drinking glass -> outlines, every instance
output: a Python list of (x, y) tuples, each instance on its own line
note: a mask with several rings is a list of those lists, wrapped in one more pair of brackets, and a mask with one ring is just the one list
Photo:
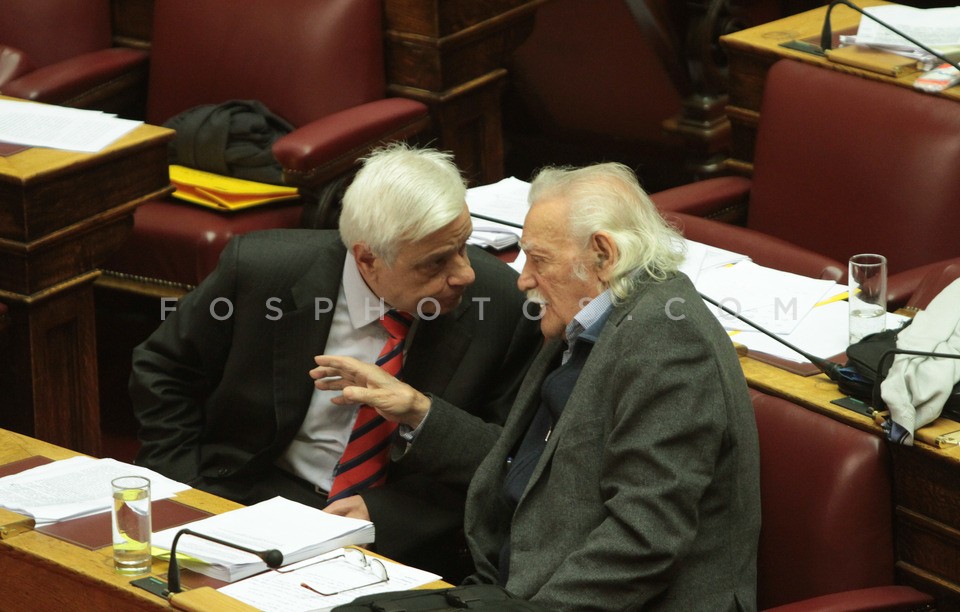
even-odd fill
[(848, 274), (849, 304), (849, 343), (854, 344), (868, 335), (885, 330), (887, 279), (887, 262), (884, 256), (876, 254), (858, 254), (850, 258)]
[(124, 476), (112, 480), (113, 507), (112, 512), (113, 553), (116, 572), (123, 574), (138, 574), (150, 572), (151, 567), (151, 533), (152, 529), (151, 516), (150, 480), (140, 476)]

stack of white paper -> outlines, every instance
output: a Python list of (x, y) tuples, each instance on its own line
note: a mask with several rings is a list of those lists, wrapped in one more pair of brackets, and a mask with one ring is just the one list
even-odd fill
[(188, 485), (167, 478), (149, 469), (109, 459), (95, 459), (84, 455), (39, 466), (13, 475), (0, 478), (0, 507), (34, 517), (37, 526), (92, 514), (109, 510), (112, 505), (111, 481), (118, 477), (132, 475), (147, 477), (151, 483), (151, 500), (170, 498), (177, 492), (189, 489)]
[(474, 227), (469, 243), (500, 250), (517, 244), (522, 232), (522, 227), (528, 208), (527, 196), (531, 185), (512, 176), (492, 184), (467, 189), (466, 201), (472, 217)]
[(143, 122), (118, 118), (114, 115), (92, 110), (85, 110), (13, 100), (0, 100), (0, 141), (16, 144), (51, 148), (82, 152), (97, 152), (142, 124)]
[[(254, 550), (278, 549), (282, 554), (284, 566), (345, 546), (374, 542), (374, 525), (369, 521), (338, 516), (284, 498), (278, 497), (260, 503), (213, 516), (182, 526), (172, 528), (154, 534), (152, 543), (156, 547), (169, 550), (178, 531), (185, 527), (197, 532)], [(255, 555), (186, 534), (178, 541), (177, 554), (190, 556), (181, 562), (185, 567), (223, 581), (232, 582), (266, 570), (267, 564)]]

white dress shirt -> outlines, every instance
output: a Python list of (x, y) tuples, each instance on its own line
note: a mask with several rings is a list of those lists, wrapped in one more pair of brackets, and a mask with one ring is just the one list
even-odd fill
[[(347, 444), (360, 405), (339, 406), (332, 403), (331, 399), (339, 395), (341, 391), (323, 391), (315, 389), (305, 418), (298, 432), (283, 455), (277, 461), (276, 465), (329, 492), (333, 479), (333, 471)], [(371, 291), (360, 274), (352, 254), (348, 252), (344, 264), (341, 288), (335, 305), (332, 323), (323, 354), (349, 356), (368, 363), (375, 363), (389, 335), (378, 320), (390, 307)], [(413, 329), (406, 340), (412, 338)]]

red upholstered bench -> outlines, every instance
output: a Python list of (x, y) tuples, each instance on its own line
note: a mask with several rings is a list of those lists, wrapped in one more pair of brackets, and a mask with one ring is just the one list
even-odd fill
[(762, 523), (758, 559), (758, 608), (784, 611), (817, 610), (914, 610), (933, 603), (933, 598), (913, 588), (894, 584), (893, 510), (890, 457), (886, 441), (873, 434), (862, 431), (778, 397), (751, 390), (760, 443)]

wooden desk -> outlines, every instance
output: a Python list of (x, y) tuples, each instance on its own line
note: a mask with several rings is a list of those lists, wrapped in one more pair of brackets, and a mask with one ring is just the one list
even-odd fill
[(98, 454), (100, 437), (93, 284), (99, 273), (96, 266), (127, 237), (136, 207), (144, 201), (171, 192), (167, 169), (167, 142), (174, 133), (166, 128), (142, 125), (99, 153), (90, 154), (29, 147), (0, 158), (0, 301), (8, 305), (10, 323), (0, 348), (7, 363), (0, 367), (0, 426), (94, 455)]
[[(91, 551), (39, 532), (28, 530), (0, 540), (0, 610), (129, 610), (166, 609), (170, 607), (167, 601), (129, 584), (131, 577), (118, 575), (114, 570), (111, 546)], [(0, 429), (0, 465), (38, 455), (57, 460), (75, 456), (79, 453), (16, 433)], [(193, 488), (175, 495), (175, 500), (212, 513), (219, 513), (242, 507), (236, 503)], [(166, 580), (167, 563), (154, 559), (151, 574)], [(0, 509), (0, 525), (20, 517), (16, 514)], [(438, 580), (421, 588), (438, 588), (452, 586)]]
[[(940, 609), (960, 609), (960, 512), (960, 445), (941, 449), (932, 444), (917, 441), (913, 447), (891, 444), (893, 480), (896, 575), (898, 583), (908, 584), (937, 597)], [(834, 383), (822, 375), (803, 377), (747, 357), (741, 357), (741, 364), (750, 386), (765, 392), (783, 397), (852, 426), (884, 437), (880, 426), (870, 418), (832, 404), (831, 400), (843, 397)], [(960, 425), (941, 419), (937, 422), (949, 429), (960, 430)]]
[[(797, 40), (813, 40), (818, 45), (826, 10), (825, 6), (720, 37), (720, 41), (727, 54), (729, 62), (729, 101), (727, 110), (732, 132), (732, 154), (726, 165), (733, 171), (744, 174), (752, 173), (754, 146), (760, 114), (760, 107), (767, 71), (777, 60), (787, 58), (908, 88), (917, 93), (919, 104), (925, 95), (937, 95), (960, 102), (960, 87), (954, 87), (938, 94), (926, 93), (911, 87), (919, 72), (894, 77), (833, 62), (823, 57), (782, 47), (781, 43)], [(860, 21), (860, 14), (846, 6), (838, 5), (832, 11), (831, 24), (834, 34), (855, 31)], [(857, 0), (856, 4), (861, 7), (894, 4), (881, 0)]]

